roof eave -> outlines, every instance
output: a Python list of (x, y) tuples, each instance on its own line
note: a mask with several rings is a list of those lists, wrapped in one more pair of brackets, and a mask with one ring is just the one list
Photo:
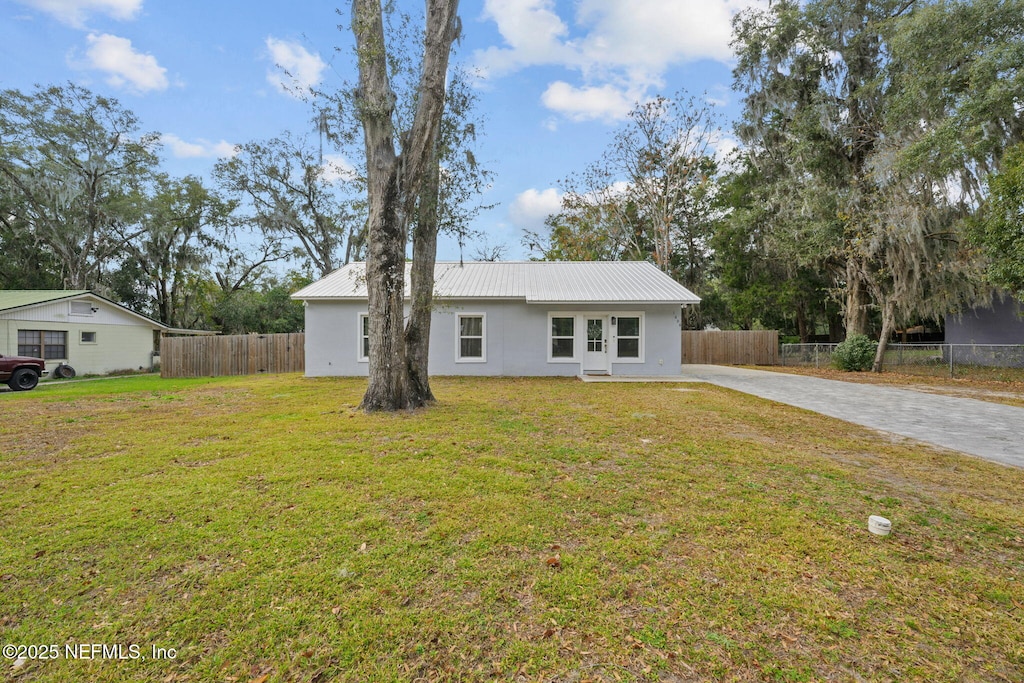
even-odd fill
[(533, 305), (600, 305), (611, 306), (630, 305), (634, 306), (639, 305), (684, 305), (700, 303), (700, 299), (688, 300), (655, 300), (651, 299), (639, 300), (609, 300), (605, 299), (597, 300), (527, 300), (527, 303)]
[[(526, 301), (525, 297), (521, 296), (504, 297), (500, 296), (449, 296), (434, 294), (433, 299), (437, 301)], [(300, 296), (293, 294), (290, 298), (294, 300), (311, 301), (366, 302), (368, 296), (343, 296), (335, 295), (307, 296)], [(403, 297), (406, 301), (410, 300), (411, 296), (407, 295)]]

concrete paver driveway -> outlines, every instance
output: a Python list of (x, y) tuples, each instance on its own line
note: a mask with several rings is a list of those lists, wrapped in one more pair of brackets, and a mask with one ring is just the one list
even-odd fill
[(713, 365), (683, 365), (683, 374), (688, 380), (706, 382), (819, 413), (878, 430), (892, 433), (1013, 466), (1024, 467), (1024, 408), (964, 398), (936, 395), (884, 386), (829, 380), (812, 377)]

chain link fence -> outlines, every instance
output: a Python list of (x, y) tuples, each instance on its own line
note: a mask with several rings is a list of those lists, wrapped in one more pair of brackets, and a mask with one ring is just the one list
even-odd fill
[[(902, 373), (932, 376), (961, 377), (1024, 380), (1024, 345), (958, 344), (910, 344), (890, 343), (887, 347), (883, 364), (885, 369)], [(825, 343), (811, 344), (781, 344), (779, 359), (781, 366), (826, 368), (831, 366), (832, 354), (839, 344)]]

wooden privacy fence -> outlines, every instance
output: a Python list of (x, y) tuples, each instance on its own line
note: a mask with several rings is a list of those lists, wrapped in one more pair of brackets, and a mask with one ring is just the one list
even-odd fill
[(682, 364), (755, 365), (776, 365), (778, 356), (778, 331), (682, 331)]
[(304, 371), (304, 333), (287, 334), (258, 334), (221, 336), (165, 337), (161, 339), (161, 377), (170, 378), (299, 372)]

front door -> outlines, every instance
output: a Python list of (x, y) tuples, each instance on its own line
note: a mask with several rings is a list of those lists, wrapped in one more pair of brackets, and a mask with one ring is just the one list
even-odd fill
[(607, 322), (605, 317), (587, 318), (586, 324), (587, 337), (583, 368), (584, 372), (597, 373), (606, 373), (608, 369), (607, 340), (606, 336)]

